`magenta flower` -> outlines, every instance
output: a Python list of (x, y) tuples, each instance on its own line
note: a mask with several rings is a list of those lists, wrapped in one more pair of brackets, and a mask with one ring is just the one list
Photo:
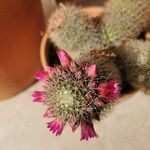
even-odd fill
[(44, 92), (42, 91), (34, 91), (33, 95), (32, 93), (33, 100), (34, 102), (38, 102), (43, 103), (44, 101)]
[(111, 101), (115, 99), (119, 96), (120, 92), (120, 89), (118, 81), (114, 80), (112, 80), (106, 83), (103, 83), (99, 85), (99, 94), (104, 97), (110, 100)]
[(37, 73), (36, 71), (35, 78), (38, 80), (43, 80), (47, 77), (48, 73), (45, 71), (38, 71)]
[(57, 50), (57, 54), (59, 59), (62, 66), (67, 67), (72, 67), (70, 66), (74, 63), (72, 59), (62, 50), (58, 51)]
[(86, 123), (81, 123), (81, 139), (79, 140), (88, 140), (90, 138), (95, 138), (93, 137), (97, 138), (98, 136), (93, 127), (93, 124), (88, 124), (90, 123), (84, 124)]
[(81, 140), (87, 140), (91, 138), (97, 138), (98, 136), (94, 129), (93, 124), (93, 120), (100, 120), (100, 116), (104, 109), (107, 104), (112, 103), (119, 94), (119, 85), (117, 81), (113, 80), (108, 80), (104, 82), (97, 74), (97, 68), (95, 64), (90, 64), (86, 62), (79, 64), (72, 60), (70, 56), (63, 50), (59, 50), (57, 53), (61, 65), (56, 65), (53, 67), (47, 67), (47, 70), (36, 73), (36, 79), (42, 81), (43, 87), (43, 92), (39, 91), (39, 92), (35, 91), (32, 96), (33, 96), (33, 101), (38, 102), (44, 102), (42, 103), (48, 107), (44, 115), (45, 118), (52, 119), (53, 117), (53, 121), (49, 122), (47, 127), (49, 128), (51, 132), (56, 134), (56, 136), (61, 134), (63, 130), (65, 125), (68, 123), (71, 128), (73, 132), (79, 127), (81, 127)]
[(43, 116), (43, 117), (47, 118), (51, 118), (52, 117), (52, 113), (50, 109), (47, 109)]
[(96, 65), (94, 64), (86, 68), (86, 70), (88, 77), (92, 78), (96, 77)]
[(59, 135), (61, 135), (62, 131), (63, 131), (64, 125), (63, 121), (61, 121), (57, 119), (54, 120), (49, 123), (46, 124), (48, 125), (47, 128), (51, 129), (49, 130), (56, 134), (56, 136)]

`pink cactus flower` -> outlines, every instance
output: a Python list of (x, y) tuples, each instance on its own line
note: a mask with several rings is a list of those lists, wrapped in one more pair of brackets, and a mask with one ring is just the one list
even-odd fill
[(49, 130), (52, 131), (53, 135), (55, 132), (56, 136), (61, 135), (62, 132), (64, 128), (64, 124), (63, 121), (56, 119), (54, 120), (49, 123), (47, 123), (47, 128), (51, 129)]
[(43, 117), (47, 118), (51, 118), (52, 116), (52, 111), (49, 109), (47, 109), (43, 116)]
[(88, 77), (93, 78), (97, 76), (96, 73), (96, 65), (94, 64), (86, 68), (86, 70)]
[(93, 127), (93, 126), (92, 122), (91, 124), (86, 123), (88, 124), (82, 123), (81, 124), (81, 139), (79, 140), (89, 140), (89, 138), (97, 138), (98, 136)]
[(48, 66), (46, 71), (50, 74), (52, 74), (56, 71), (55, 68)]
[(67, 53), (63, 50), (58, 50), (57, 53), (59, 59), (62, 66), (66, 67), (70, 67), (74, 62), (73, 61)]
[(40, 81), (45, 80), (46, 76), (47, 78), (48, 72), (44, 71), (38, 71), (37, 73), (36, 71), (35, 78)]
[(37, 102), (42, 103), (44, 102), (44, 92), (42, 91), (34, 91), (33, 95), (32, 93), (33, 102)]
[(120, 87), (118, 81), (114, 80), (113, 80), (109, 81), (110, 82), (100, 84), (98, 90), (99, 90), (99, 94), (103, 97), (104, 97), (111, 101), (115, 100), (119, 95), (120, 93)]

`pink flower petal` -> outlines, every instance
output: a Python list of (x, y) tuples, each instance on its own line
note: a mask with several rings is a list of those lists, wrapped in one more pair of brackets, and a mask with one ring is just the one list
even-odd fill
[(44, 95), (45, 95), (43, 91), (34, 91), (32, 95), (33, 101), (33, 102), (37, 102), (42, 103), (44, 102), (44, 97), (45, 99)]
[(49, 74), (53, 74), (56, 70), (55, 68), (48, 66), (47, 67), (47, 71)]
[(72, 130), (72, 132), (76, 132), (74, 131), (79, 127), (79, 123), (76, 122), (78, 121), (73, 120), (69, 122), (69, 124)]
[(83, 123), (82, 121), (81, 126), (81, 139), (79, 140), (88, 140), (90, 138), (97, 138), (98, 136), (94, 129), (92, 122), (91, 124), (87, 123)]
[(50, 109), (47, 109), (43, 116), (43, 117), (47, 118), (51, 118), (52, 116), (52, 111), (51, 113)]
[(97, 76), (96, 73), (96, 65), (94, 64), (92, 65), (87, 68), (86, 67), (86, 72), (88, 76), (88, 77), (93, 78)]
[(49, 130), (52, 131), (53, 135), (55, 132), (56, 136), (61, 135), (62, 132), (64, 128), (64, 124), (63, 121), (56, 119), (54, 120), (49, 123), (47, 123), (47, 128), (51, 129)]
[(65, 67), (70, 67), (71, 63), (73, 63), (73, 61), (69, 55), (63, 50), (58, 50), (57, 53), (58, 56), (60, 61), (61, 65)]
[(113, 80), (109, 81), (110, 82), (100, 84), (98, 88), (99, 94), (104, 97), (111, 101), (115, 100), (119, 95), (120, 93), (120, 88), (119, 84), (116, 80)]
[(35, 73), (35, 78), (38, 80), (45, 80), (48, 75), (48, 72), (44, 71), (39, 71)]

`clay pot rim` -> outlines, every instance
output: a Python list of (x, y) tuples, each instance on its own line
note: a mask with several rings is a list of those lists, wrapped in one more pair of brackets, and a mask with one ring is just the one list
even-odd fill
[(49, 40), (48, 35), (49, 34), (45, 33), (42, 38), (41, 40), (40, 49), (40, 57), (41, 63), (44, 69), (46, 69), (48, 65), (48, 61), (46, 56), (46, 52), (48, 49), (46, 47), (48, 43), (49, 45)]

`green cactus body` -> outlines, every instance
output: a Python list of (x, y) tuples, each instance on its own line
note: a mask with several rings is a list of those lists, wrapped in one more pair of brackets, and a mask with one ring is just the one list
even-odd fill
[[(98, 46), (100, 42), (100, 40), (97, 29), (96, 29), (92, 23), (92, 20), (88, 20), (86, 16), (82, 14), (80, 8), (73, 6), (63, 6), (59, 8), (58, 9), (52, 16), (49, 21), (48, 27), (48, 31), (49, 37), (53, 43), (55, 43), (58, 48), (60, 49), (64, 49), (70, 54), (72, 58), (76, 59), (80, 54), (80, 52), (84, 52), (92, 49)], [(57, 17), (61, 19), (57, 19), (58, 21), (57, 26), (53, 24), (55, 18), (55, 21)], [(52, 27), (55, 26), (54, 28)]]
[(106, 14), (104, 18), (103, 17), (103, 22), (99, 27), (100, 32), (99, 34), (101, 38), (101, 40), (104, 46), (106, 47), (114, 45), (118, 45), (125, 41), (129, 38), (134, 38), (138, 36), (148, 25), (148, 20), (150, 9), (150, 1), (148, 0), (110, 0), (107, 5)]

